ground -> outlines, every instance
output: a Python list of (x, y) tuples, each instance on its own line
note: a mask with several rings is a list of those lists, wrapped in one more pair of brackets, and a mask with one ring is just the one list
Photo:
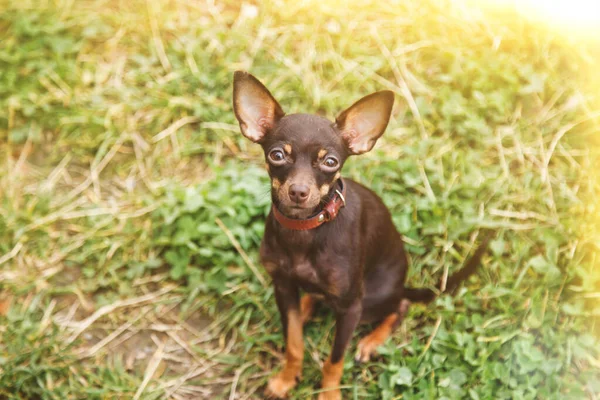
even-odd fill
[[(580, 399), (600, 396), (598, 225), (599, 110), (598, 45), (513, 12), (468, 1), (378, 2), (370, 0), (241, 3), (201, 1), (30, 1), (0, 0), (0, 323), (0, 399), (122, 398), (153, 399), (259, 399), (267, 379), (281, 363), (283, 339), (272, 289), (256, 254), (269, 204), (269, 185), (259, 148), (241, 137), (231, 107), (232, 74), (242, 68), (263, 79), (287, 112), (314, 112), (331, 118), (362, 95), (388, 88), (396, 93), (396, 104), (388, 131), (370, 154), (352, 159), (343, 171), (381, 194), (403, 236), (411, 258), (410, 286), (432, 286), (467, 259), (482, 227), (499, 230), (479, 271), (454, 297), (443, 296), (428, 306), (412, 306), (406, 321), (369, 364), (353, 365), (352, 352), (369, 327), (360, 327), (347, 354), (343, 391), (345, 398), (364, 399)], [(325, 309), (305, 329), (306, 361), (301, 382), (290, 397), (308, 399), (318, 391), (319, 370), (331, 347), (333, 319)]]

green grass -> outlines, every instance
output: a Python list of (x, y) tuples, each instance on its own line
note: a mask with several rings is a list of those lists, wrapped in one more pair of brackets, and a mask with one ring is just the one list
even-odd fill
[[(390, 89), (398, 94), (392, 122), (372, 153), (349, 161), (344, 174), (365, 183), (382, 196), (406, 242), (411, 257), (410, 286), (433, 286), (447, 269), (454, 270), (468, 257), (480, 227), (496, 227), (500, 232), (480, 270), (454, 298), (442, 297), (429, 307), (413, 306), (406, 321), (371, 364), (354, 366), (349, 355), (343, 380), (345, 398), (366, 399), (596, 399), (600, 393), (600, 275), (596, 257), (600, 243), (598, 197), (600, 82), (597, 73), (599, 43), (571, 37), (506, 10), (477, 8), (473, 3), (425, 2), (317, 1), (295, 4), (267, 0), (261, 6), (189, 1), (0, 1), (0, 378), (0, 399), (120, 398), (258, 398), (269, 375), (278, 367), (283, 341), (272, 289), (256, 255), (270, 201), (268, 181), (259, 148), (240, 136), (231, 108), (232, 71), (245, 68), (263, 80), (288, 112), (317, 112), (330, 118), (357, 99), (373, 90)], [(318, 390), (320, 364), (331, 350), (333, 318), (324, 310), (305, 328), (306, 357), (303, 382), (292, 392), (292, 398), (307, 399)], [(368, 327), (359, 328), (349, 354)]]

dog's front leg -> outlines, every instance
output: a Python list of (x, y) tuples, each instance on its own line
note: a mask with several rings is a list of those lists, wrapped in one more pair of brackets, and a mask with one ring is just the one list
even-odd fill
[(337, 400), (341, 399), (340, 383), (343, 372), (344, 356), (346, 348), (360, 319), (362, 310), (362, 301), (356, 300), (349, 308), (336, 314), (336, 332), (332, 352), (330, 357), (324, 364), (322, 372), (323, 373), (322, 386), (323, 391), (318, 395), (318, 400)]
[(284, 336), (286, 340), (285, 348), (285, 357), (283, 369), (269, 380), (268, 386), (266, 392), (267, 397), (273, 398), (285, 398), (290, 390), (296, 385), (300, 378), (304, 353), (304, 347), (302, 333), (302, 328), (303, 324), (300, 311), (299, 289), (288, 281), (274, 281), (276, 302), (281, 316)]

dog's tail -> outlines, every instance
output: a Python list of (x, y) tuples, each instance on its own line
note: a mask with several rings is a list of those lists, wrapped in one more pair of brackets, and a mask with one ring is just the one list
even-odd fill
[[(446, 282), (445, 288), (442, 287), (443, 281), (438, 284), (439, 293), (449, 293), (453, 294), (460, 284), (473, 274), (480, 263), (482, 257), (487, 249), (489, 242), (496, 233), (494, 230), (487, 230), (485, 233), (482, 241), (471, 258), (466, 263), (461, 269), (449, 277)], [(436, 291), (426, 288), (410, 288), (406, 287), (404, 293), (406, 298), (413, 302), (429, 303), (437, 297)]]

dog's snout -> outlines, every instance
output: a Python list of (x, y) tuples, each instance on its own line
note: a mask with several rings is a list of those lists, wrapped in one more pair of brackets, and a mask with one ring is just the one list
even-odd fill
[(297, 184), (292, 184), (289, 188), (288, 193), (291, 200), (297, 203), (301, 203), (306, 201), (310, 194), (310, 189), (307, 185)]

